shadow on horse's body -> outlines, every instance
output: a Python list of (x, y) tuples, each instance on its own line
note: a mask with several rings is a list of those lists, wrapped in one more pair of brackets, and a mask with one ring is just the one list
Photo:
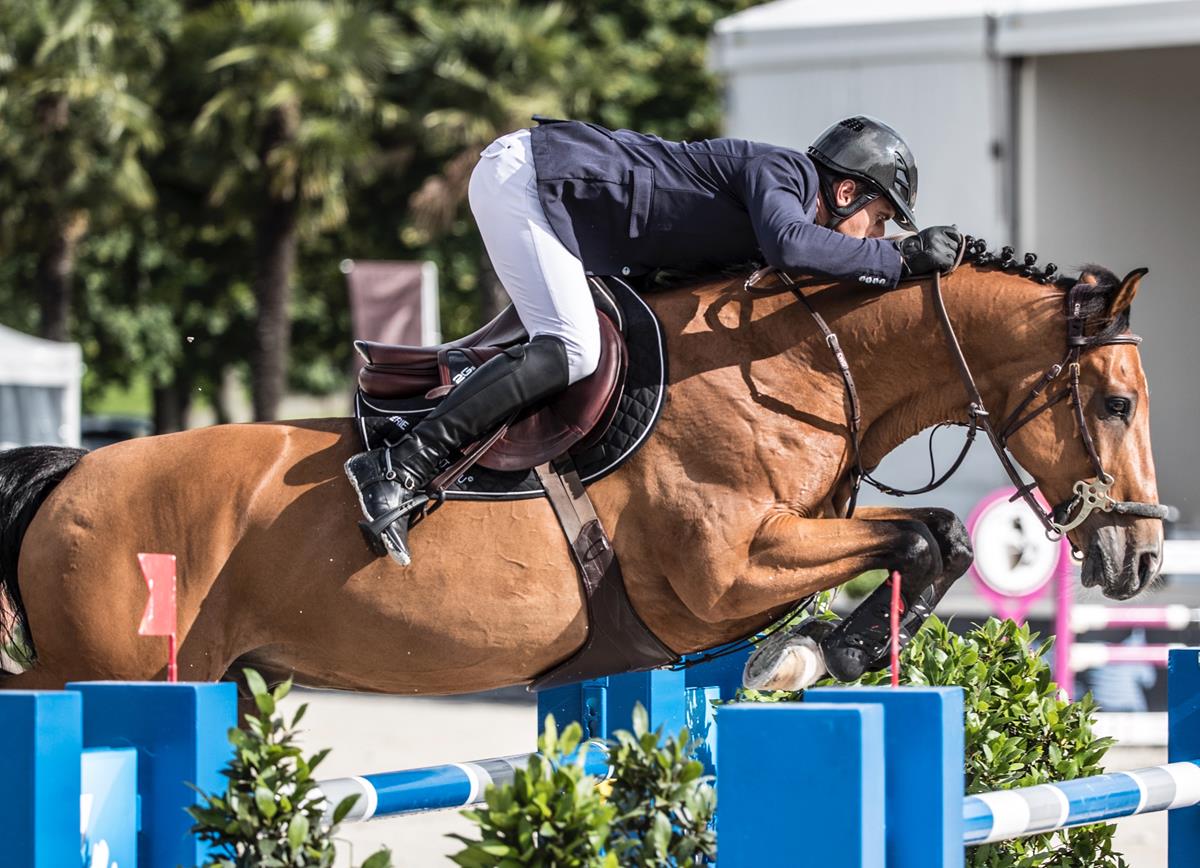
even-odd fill
[[(180, 675), (186, 680), (219, 680), (238, 661), (312, 685), (411, 694), (460, 693), (526, 682), (572, 653), (586, 638), (583, 596), (558, 524), (546, 500), (450, 503), (413, 530), (414, 564), (405, 570), (369, 553), (355, 525), (360, 512), (341, 465), (360, 445), (349, 419), (217, 427), (120, 443), (83, 456), (37, 510), (20, 546), (18, 583), (38, 661), (34, 669), (4, 680), (4, 687), (53, 688), (70, 679), (151, 679), (164, 674), (166, 644), (135, 635), (147, 596), (133, 555), (139, 551), (175, 552), (179, 560)], [(750, 296), (739, 281), (721, 279), (648, 297), (667, 335), (671, 380), (669, 402), (653, 436), (626, 466), (588, 489), (619, 554), (632, 600), (645, 623), (676, 652), (704, 649), (764, 627), (796, 600), (875, 568), (900, 569), (909, 580), (952, 582), (965, 570), (971, 556), (960, 521), (943, 510), (861, 509), (853, 519), (837, 518), (849, 495), (850, 457), (843, 386), (826, 343), (802, 305), (789, 294)], [(830, 285), (807, 293), (840, 337), (856, 379), (863, 409), (863, 460), (868, 469), (903, 440), (940, 421), (966, 421), (965, 393), (936, 321), (925, 280), (888, 292)], [(968, 264), (943, 281), (946, 304), (989, 409), (1006, 414), (1063, 353), (1063, 289)], [(1098, 347), (1083, 356), (1081, 383), (1093, 434), (1119, 498), (1156, 501), (1145, 383), (1136, 345)], [(1133, 594), (1154, 576), (1163, 533), (1159, 521), (1096, 512), (1070, 536), (1091, 562), (1084, 575), (1116, 597)], [(1064, 402), (1037, 417), (1012, 440), (1014, 453), (1052, 503), (1069, 498), (1073, 482), (1091, 475), (1073, 416)], [(1094, 272), (1100, 324), (1129, 305), (1138, 281)], [(1126, 395), (1134, 409), (1120, 422), (1102, 412), (1110, 395)]]

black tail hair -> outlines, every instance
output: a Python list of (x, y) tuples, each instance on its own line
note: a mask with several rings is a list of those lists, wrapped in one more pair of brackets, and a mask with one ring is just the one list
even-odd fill
[(81, 449), (53, 446), (20, 447), (0, 453), (0, 594), (7, 594), (17, 623), (0, 623), (0, 639), (10, 635), (16, 624), (26, 624), (26, 615), (17, 583), (18, 556), (24, 535), (39, 508), (47, 497), (86, 452)]

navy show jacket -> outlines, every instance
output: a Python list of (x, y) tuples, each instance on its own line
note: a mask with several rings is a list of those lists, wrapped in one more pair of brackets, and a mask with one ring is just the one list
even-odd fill
[(798, 151), (745, 140), (722, 138), (692, 142), (674, 142), (627, 130), (611, 131), (597, 125), (574, 121), (544, 121), (530, 132), (539, 199), (554, 232), (591, 273), (633, 275), (664, 267), (693, 269), (756, 260), (782, 268), (881, 286), (895, 286), (901, 274), (901, 259), (895, 243), (883, 239), (855, 239), (815, 224), (818, 178), (812, 159)]

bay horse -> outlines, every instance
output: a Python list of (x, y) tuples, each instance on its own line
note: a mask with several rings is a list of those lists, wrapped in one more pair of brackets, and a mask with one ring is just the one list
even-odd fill
[[(413, 531), (414, 563), (405, 569), (370, 553), (356, 527), (359, 509), (341, 466), (360, 446), (351, 419), (218, 426), (120, 443), (87, 454), (45, 446), (0, 454), (0, 575), (36, 649), (36, 665), (0, 680), (5, 688), (54, 689), (74, 679), (162, 679), (166, 664), (165, 644), (135, 635), (147, 599), (135, 552), (173, 552), (178, 556), (179, 672), (184, 680), (219, 680), (240, 664), (310, 685), (402, 694), (450, 694), (523, 684), (570, 655), (586, 638), (584, 598), (558, 524), (547, 501), (454, 502), (430, 516)], [(825, 337), (793, 293), (748, 295), (743, 278), (712, 278), (646, 296), (666, 335), (670, 373), (669, 401), (653, 435), (624, 467), (588, 488), (597, 511), (612, 537), (634, 605), (644, 622), (675, 652), (693, 652), (754, 633), (787, 612), (794, 601), (880, 567), (949, 584), (966, 570), (971, 554), (960, 520), (942, 509), (863, 508), (844, 518), (853, 466), (844, 385)], [(931, 302), (931, 279), (907, 281), (892, 291), (827, 283), (803, 291), (839, 337), (862, 404), (861, 464), (869, 470), (902, 441), (941, 421), (966, 423), (968, 398)], [(1043, 282), (970, 260), (940, 282), (946, 308), (985, 403), (995, 416), (1010, 413), (1063, 356), (1065, 291), (1078, 285), (1090, 332), (1124, 326), (1142, 271), (1123, 279), (1093, 267), (1076, 280)], [(1078, 367), (1081, 416), (1066, 401), (1054, 403), (1012, 435), (1008, 446), (1051, 503), (1070, 500), (1075, 482), (1095, 475), (1078, 424), (1082, 417), (1118, 498), (1152, 504), (1158, 500), (1149, 431), (1148, 390), (1136, 344), (1122, 341), (1087, 349)], [(1082, 580), (1114, 598), (1131, 597), (1156, 578), (1164, 533), (1158, 519), (1097, 510), (1069, 534), (1085, 557)]]

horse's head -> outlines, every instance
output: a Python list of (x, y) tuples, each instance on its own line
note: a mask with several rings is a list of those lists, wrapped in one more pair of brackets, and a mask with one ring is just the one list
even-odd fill
[[(1147, 516), (1158, 497), (1149, 431), (1149, 395), (1136, 340), (1129, 332), (1129, 308), (1145, 270), (1141, 268), (1120, 280), (1101, 270), (1089, 271), (1072, 287), (1067, 287), (1068, 343), (1080, 347), (1076, 355), (1069, 352), (1062, 373), (1046, 388), (1045, 397), (1028, 406), (1048, 408), (1009, 429), (1012, 453), (1033, 476), (1049, 503), (1057, 509), (1053, 520), (1066, 531), (1074, 547), (1083, 554), (1082, 581), (1085, 586), (1100, 586), (1106, 596), (1122, 600), (1136, 595), (1156, 578), (1161, 564), (1163, 528), (1161, 519)], [(1008, 394), (1009, 407), (1020, 407), (1029, 391), (1027, 382)], [(1071, 315), (1075, 314), (1076, 336), (1072, 342)], [(1087, 496), (1098, 502), (1089, 513)]]

